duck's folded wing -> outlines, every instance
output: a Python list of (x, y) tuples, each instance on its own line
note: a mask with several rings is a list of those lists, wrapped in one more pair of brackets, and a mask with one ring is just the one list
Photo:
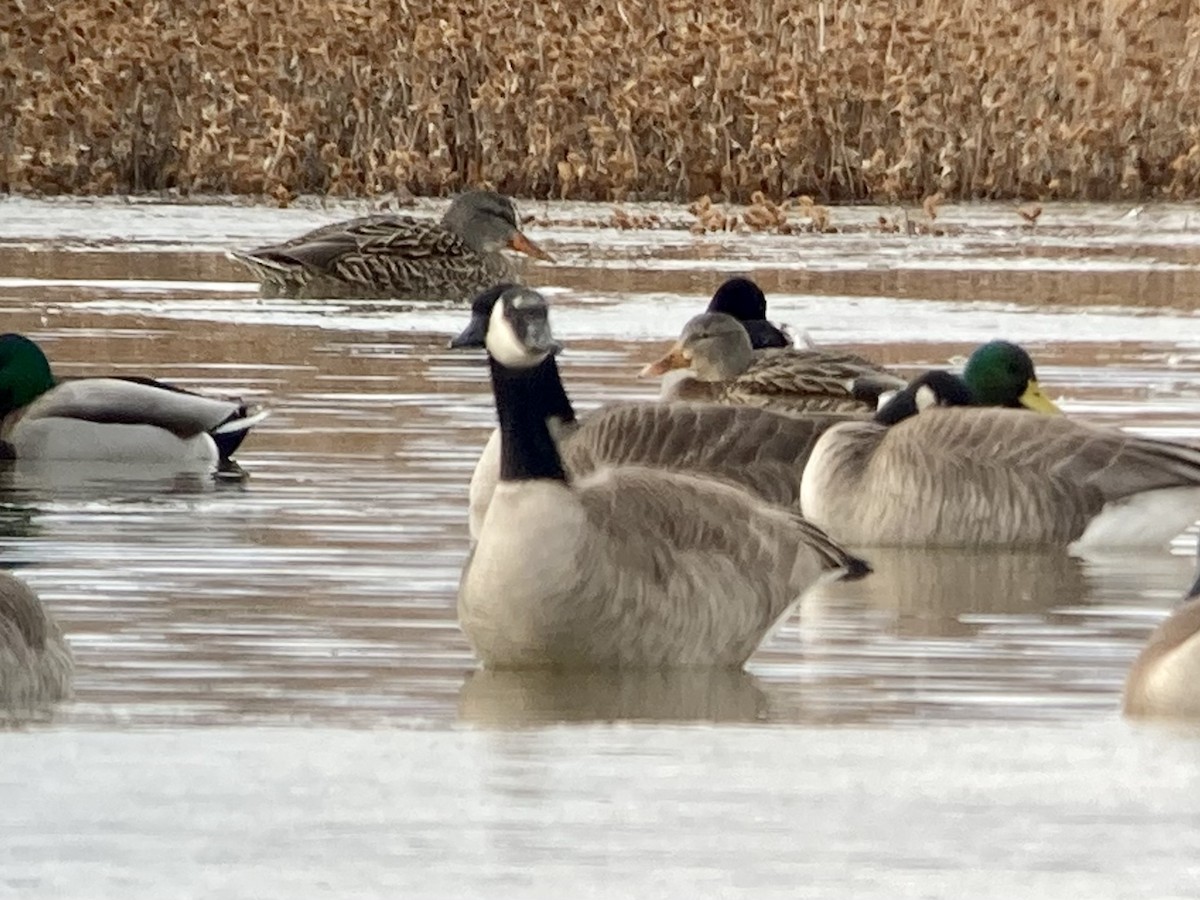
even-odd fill
[(434, 222), (399, 216), (377, 215), (326, 226), (282, 244), (259, 248), (241, 256), (262, 262), (302, 267), (316, 271), (336, 271), (341, 267), (354, 266), (380, 258), (415, 260), (434, 256), (442, 258), (472, 255), (472, 251), (458, 236)]
[(148, 379), (98, 378), (81, 378), (64, 381), (33, 403), (25, 413), (26, 418), (62, 417), (109, 424), (149, 424), (186, 437), (214, 430), (229, 420), (246, 415), (246, 406), (237, 401), (207, 397)]
[(734, 389), (743, 386), (759, 394), (810, 395), (816, 397), (840, 397), (861, 401), (867, 393), (872, 400), (882, 391), (902, 389), (905, 385), (904, 380), (853, 354), (811, 349), (780, 348), (757, 351), (749, 369), (735, 380)]

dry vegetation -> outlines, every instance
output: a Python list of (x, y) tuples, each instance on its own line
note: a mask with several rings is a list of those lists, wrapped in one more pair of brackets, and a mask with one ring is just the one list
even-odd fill
[(391, 191), (438, 194), (483, 182), (514, 195), (606, 200), (649, 199), (749, 201), (755, 190), (775, 199), (805, 194), (820, 200), (920, 201), (923, 197), (1045, 199), (1200, 196), (1200, 4), (1189, 0), (807, 0), (637, 0), (464, 4), (432, 0), (0, 0), (0, 191), (101, 193), (158, 190), (268, 194), (286, 201), (295, 191), (368, 196)]

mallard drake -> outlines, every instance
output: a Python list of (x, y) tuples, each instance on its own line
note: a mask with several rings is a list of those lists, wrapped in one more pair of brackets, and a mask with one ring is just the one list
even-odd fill
[(89, 461), (119, 463), (224, 467), (252, 427), (268, 414), (264, 411), (253, 412), (241, 401), (207, 397), (145, 377), (95, 377), (56, 379), (41, 347), (20, 333), (0, 334), (0, 455), (11, 459), (46, 461)]
[(862, 576), (869, 569), (797, 515), (761, 502), (737, 488), (698, 476), (633, 466), (608, 468), (576, 481), (568, 477), (547, 423), (556, 407), (543, 366), (556, 349), (549, 326), (546, 300), (534, 290), (512, 287), (495, 302), (485, 338), (501, 434), (501, 476), (477, 542), (464, 568), (457, 597), (460, 624), (486, 666), (499, 669), (612, 667), (637, 669), (742, 665), (804, 591), (821, 579)]
[(407, 216), (378, 214), (323, 226), (291, 240), (246, 251), (230, 251), (230, 257), (247, 266), (259, 278), (265, 295), (304, 298), (345, 298), (462, 301), (497, 282), (514, 280), (514, 269), (500, 251), (504, 246), (546, 261), (552, 257), (521, 232), (515, 207), (509, 198), (492, 191), (474, 190), (455, 196), (439, 224)]
[[(580, 422), (564, 389), (554, 355), (537, 370), (544, 379), (544, 400), (551, 405), (550, 427), (569, 475), (578, 478), (605, 466), (636, 465), (685, 471), (733, 483), (772, 503), (799, 509), (800, 478), (807, 456), (825, 428), (845, 418), (839, 414), (813, 414), (797, 418), (751, 407), (695, 403), (624, 402), (600, 407)], [(500, 476), (500, 431), (493, 430), (471, 477), (469, 500), (471, 537), (477, 538)], [(473, 303), (470, 324), (449, 344), (453, 348), (484, 348), (488, 323), (497, 299), (516, 285), (497, 285), (479, 295)]]
[(73, 670), (73, 657), (58, 625), (45, 609), (35, 592), (23, 581), (8, 573), (0, 573), (0, 710), (26, 707), (69, 697)]
[(970, 356), (964, 368), (962, 378), (969, 387), (977, 405), (1016, 408), (1027, 408), (1041, 413), (1061, 414), (1061, 410), (1047, 398), (1039, 385), (1033, 360), (1025, 349), (1017, 344), (1003, 340), (994, 340), (978, 346)]
[(706, 311), (712, 313), (724, 313), (738, 320), (748, 334), (753, 349), (793, 347), (793, 340), (783, 330), (766, 319), (767, 309), (766, 297), (760, 287), (750, 279), (742, 277), (733, 277), (721, 284), (713, 295)]
[(786, 348), (755, 351), (741, 322), (724, 313), (703, 313), (691, 319), (667, 354), (642, 369), (639, 377), (660, 376), (677, 369), (688, 369), (688, 376), (665, 384), (662, 399), (697, 401), (755, 406), (785, 413), (837, 412), (862, 413), (875, 411), (881, 394), (904, 388), (905, 380), (854, 354), (826, 350)]
[(1049, 416), (1002, 408), (940, 408), (968, 406), (975, 399), (966, 384), (950, 373), (929, 371), (888, 402), (872, 420), (840, 422), (824, 432), (812, 452), (801, 480), (801, 504), (806, 516), (850, 545), (1009, 547), (1056, 545), (1079, 547), (1165, 544), (1200, 515), (1200, 449), (1081, 423), (1062, 416)]
[(1123, 707), (1125, 714), (1132, 717), (1164, 717), (1200, 719), (1200, 573), (1198, 573), (1182, 604), (1156, 628), (1134, 662), (1128, 674), (1124, 690)]

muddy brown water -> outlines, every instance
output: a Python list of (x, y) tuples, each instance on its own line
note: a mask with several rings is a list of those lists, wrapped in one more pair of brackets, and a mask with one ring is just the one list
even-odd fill
[[(1193, 538), (1157, 552), (1072, 559), (1054, 554), (873, 553), (873, 578), (814, 592), (743, 673), (570, 678), (479, 672), (454, 617), (454, 591), (466, 547), (466, 482), (495, 416), (481, 358), (445, 348), (466, 317), (461, 309), (261, 299), (223, 252), (357, 213), (358, 207), (271, 209), (247, 206), (0, 199), (0, 311), (4, 327), (37, 338), (62, 374), (150, 373), (199, 390), (242, 395), (274, 410), (238, 453), (249, 481), (220, 485), (157, 475), (19, 467), (0, 472), (0, 560), (32, 583), (66, 630), (78, 662), (74, 700), (0, 736), (0, 896), (355, 896), (962, 896), (1193, 896), (1198, 881), (1200, 736), (1187, 729), (1132, 725), (1117, 715), (1121, 681), (1137, 648), (1190, 582)], [(990, 336), (1020, 339), (1035, 353), (1044, 385), (1072, 414), (1157, 435), (1200, 440), (1200, 212), (1190, 207), (1050, 206), (1034, 230), (1004, 206), (948, 207), (944, 237), (875, 235), (872, 210), (834, 212), (843, 234), (781, 236), (599, 231), (570, 224), (595, 208), (539, 204), (533, 233), (558, 259), (525, 272), (552, 297), (568, 389), (582, 411), (608, 399), (652, 396), (657, 387), (633, 378), (729, 273), (751, 272), (769, 292), (772, 316), (811, 336), (908, 369), (947, 364)]]

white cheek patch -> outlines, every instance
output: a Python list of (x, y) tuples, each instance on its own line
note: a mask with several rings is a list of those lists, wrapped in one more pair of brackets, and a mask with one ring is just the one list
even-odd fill
[(486, 347), (491, 356), (506, 367), (515, 368), (529, 367), (540, 361), (540, 357), (530, 353), (516, 334), (511, 323), (505, 314), (503, 300), (498, 300), (494, 305), (489, 321), (486, 337)]
[(525, 308), (545, 306), (545, 301), (543, 297), (534, 291), (528, 290), (521, 290), (510, 295), (510, 301), (513, 308), (521, 309)]
[(937, 396), (934, 390), (927, 385), (922, 385), (915, 391), (915, 403), (918, 410), (924, 410), (937, 405)]

